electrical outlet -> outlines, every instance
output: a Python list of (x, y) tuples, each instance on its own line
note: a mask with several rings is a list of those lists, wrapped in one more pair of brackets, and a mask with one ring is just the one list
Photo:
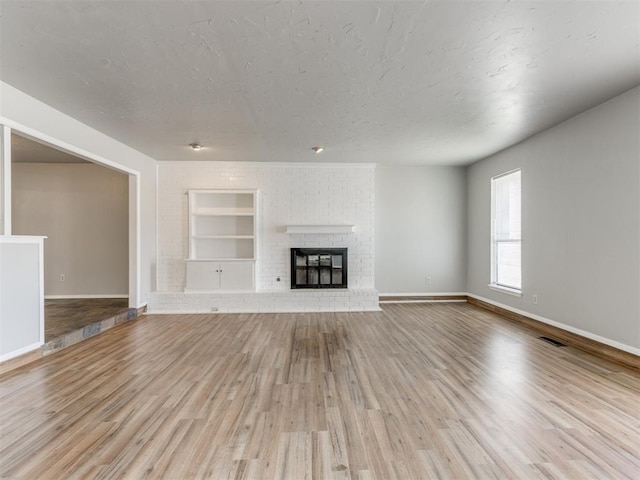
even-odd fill
[(65, 282), (65, 274), (60, 274), (60, 282)]
[(534, 304), (538, 304), (538, 296), (537, 294), (533, 294), (532, 299), (532, 303)]
[(432, 282), (432, 278), (429, 276), (426, 277), (426, 282), (427, 284), (431, 284)]

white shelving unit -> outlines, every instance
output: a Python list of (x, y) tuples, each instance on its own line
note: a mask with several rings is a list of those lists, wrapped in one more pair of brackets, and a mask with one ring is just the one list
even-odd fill
[(186, 260), (187, 270), (185, 291), (240, 291), (253, 290), (255, 286), (255, 274), (257, 218), (257, 190), (188, 190), (189, 216), (189, 255)]

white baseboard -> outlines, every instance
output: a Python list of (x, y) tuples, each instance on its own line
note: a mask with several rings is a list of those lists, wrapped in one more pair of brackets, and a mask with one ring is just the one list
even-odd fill
[(465, 292), (422, 292), (418, 293), (379, 293), (379, 297), (388, 296), (400, 297), (423, 296), (431, 296), (435, 297), (440, 296), (465, 296), (469, 295)]
[(588, 332), (541, 316), (512, 307), (471, 293), (467, 293), (468, 296), (481, 301), (498, 307), (552, 326), (575, 334), (615, 348), (640, 357), (640, 349)]
[(129, 298), (128, 294), (83, 294), (79, 295), (45, 295), (44, 299), (127, 299)]
[[(440, 292), (418, 293), (406, 293), (383, 293), (379, 294), (379, 297), (383, 297), (387, 296), (394, 297), (434, 297), (457, 296), (466, 296), (466, 292)], [(430, 299), (421, 299), (399, 300), (379, 300), (380, 304), (405, 304), (414, 303), (465, 303), (467, 299), (441, 299), (434, 298)]]
[(426, 303), (466, 303), (468, 300), (456, 299), (445, 299), (443, 300), (431, 299), (429, 300), (391, 300), (387, 301), (383, 300), (378, 302), (381, 304), (395, 304)]
[(3, 362), (38, 349), (44, 344), (42, 342), (38, 342), (21, 348), (17, 350), (0, 355), (0, 362)]

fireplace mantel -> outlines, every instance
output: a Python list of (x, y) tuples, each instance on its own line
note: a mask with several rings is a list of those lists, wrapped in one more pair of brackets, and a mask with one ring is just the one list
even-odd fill
[(355, 225), (286, 225), (286, 233), (291, 234), (347, 234), (355, 232)]

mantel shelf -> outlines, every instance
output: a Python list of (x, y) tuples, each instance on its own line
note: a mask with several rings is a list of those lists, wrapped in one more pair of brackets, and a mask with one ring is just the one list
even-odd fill
[(355, 231), (355, 225), (286, 225), (286, 233), (291, 234), (349, 234)]

